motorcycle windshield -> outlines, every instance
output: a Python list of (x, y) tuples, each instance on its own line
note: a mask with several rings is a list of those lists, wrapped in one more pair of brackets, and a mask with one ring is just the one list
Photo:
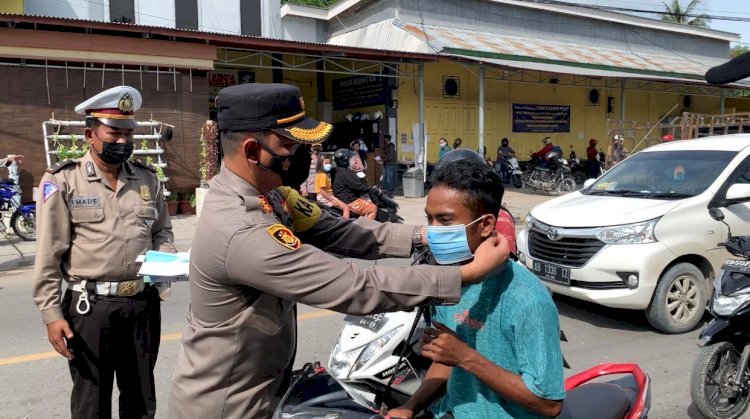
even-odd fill
[(749, 287), (750, 289), (750, 272), (744, 272), (725, 270), (724, 269), (721, 281), (721, 287), (720, 291), (722, 295), (731, 295)]

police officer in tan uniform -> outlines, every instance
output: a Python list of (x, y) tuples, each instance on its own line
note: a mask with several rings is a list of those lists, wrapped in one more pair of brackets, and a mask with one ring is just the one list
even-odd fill
[(90, 147), (89, 153), (80, 159), (64, 161), (47, 170), (40, 184), (41, 198), (37, 203), (37, 254), (34, 273), (34, 300), (47, 327), (49, 340), (56, 351), (67, 358), (72, 379), (71, 416), (75, 418), (109, 418), (111, 414), (111, 394), (115, 374), (120, 393), (119, 412), (122, 418), (150, 418), (154, 416), (156, 405), (153, 373), (160, 341), (160, 301), (158, 289), (138, 279), (136, 257), (149, 249), (174, 252), (172, 228), (162, 197), (162, 187), (151, 168), (141, 163), (128, 160), (133, 151), (134, 113), (141, 105), (141, 94), (133, 87), (119, 86), (104, 91), (77, 106), (75, 111), (86, 115), (85, 137)]
[[(372, 266), (364, 269), (325, 252), (370, 259), (386, 256), (408, 257), (415, 245), (422, 245), (422, 227), (379, 223), (359, 218), (356, 222), (328, 215), (291, 188), (281, 187), (285, 165), (302, 144), (317, 144), (328, 138), (333, 126), (308, 118), (298, 88), (286, 84), (252, 84), (227, 87), (218, 94), (218, 125), (225, 158), (223, 170), (212, 179), (191, 249), (190, 274), (190, 302), (187, 315), (187, 327), (173, 377), (168, 404), (170, 418), (267, 418), (273, 414), (296, 349), (296, 323), (293, 309), (296, 302), (350, 314), (365, 314), (406, 309), (425, 304), (455, 303), (459, 299), (461, 284), (474, 283), (508, 259), (507, 240), (493, 238), (477, 251), (473, 261), (463, 266), (418, 266), (414, 267)], [(308, 170), (303, 161), (302, 176)], [(285, 171), (297, 172), (293, 166)]]

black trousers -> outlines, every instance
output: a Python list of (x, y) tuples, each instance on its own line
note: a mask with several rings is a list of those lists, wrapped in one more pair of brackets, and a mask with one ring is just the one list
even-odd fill
[(161, 331), (160, 302), (158, 291), (152, 286), (142, 292), (132, 297), (95, 296), (89, 292), (90, 311), (85, 316), (78, 313), (76, 306), (80, 293), (69, 290), (65, 293), (62, 306), (64, 317), (69, 323), (74, 335), (67, 343), (75, 358), (69, 364), (73, 385), (71, 400), (71, 418), (102, 418), (107, 419), (111, 418), (113, 382), (116, 376), (119, 392), (119, 418), (153, 418), (156, 410), (156, 399), (153, 373), (159, 348)]

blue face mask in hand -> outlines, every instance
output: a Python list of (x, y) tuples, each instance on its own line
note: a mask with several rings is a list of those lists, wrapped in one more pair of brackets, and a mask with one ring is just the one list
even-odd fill
[(462, 224), (446, 226), (426, 226), (426, 235), (427, 243), (437, 263), (443, 265), (447, 265), (465, 261), (473, 258), (473, 254), (469, 247), (466, 229), (478, 221), (484, 218), (484, 215), (466, 225)]

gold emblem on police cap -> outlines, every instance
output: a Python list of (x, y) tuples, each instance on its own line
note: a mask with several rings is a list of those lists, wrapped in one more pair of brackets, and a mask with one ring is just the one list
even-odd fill
[(141, 185), (140, 188), (140, 194), (143, 200), (147, 201), (151, 199), (151, 195), (149, 187), (146, 185)]
[(302, 96), (301, 98), (300, 96), (299, 101), (302, 112), (303, 111), (305, 110), (305, 104)]
[(121, 112), (126, 113), (132, 113), (134, 110), (133, 98), (132, 97), (129, 93), (125, 93), (121, 98), (118, 103), (118, 107)]

